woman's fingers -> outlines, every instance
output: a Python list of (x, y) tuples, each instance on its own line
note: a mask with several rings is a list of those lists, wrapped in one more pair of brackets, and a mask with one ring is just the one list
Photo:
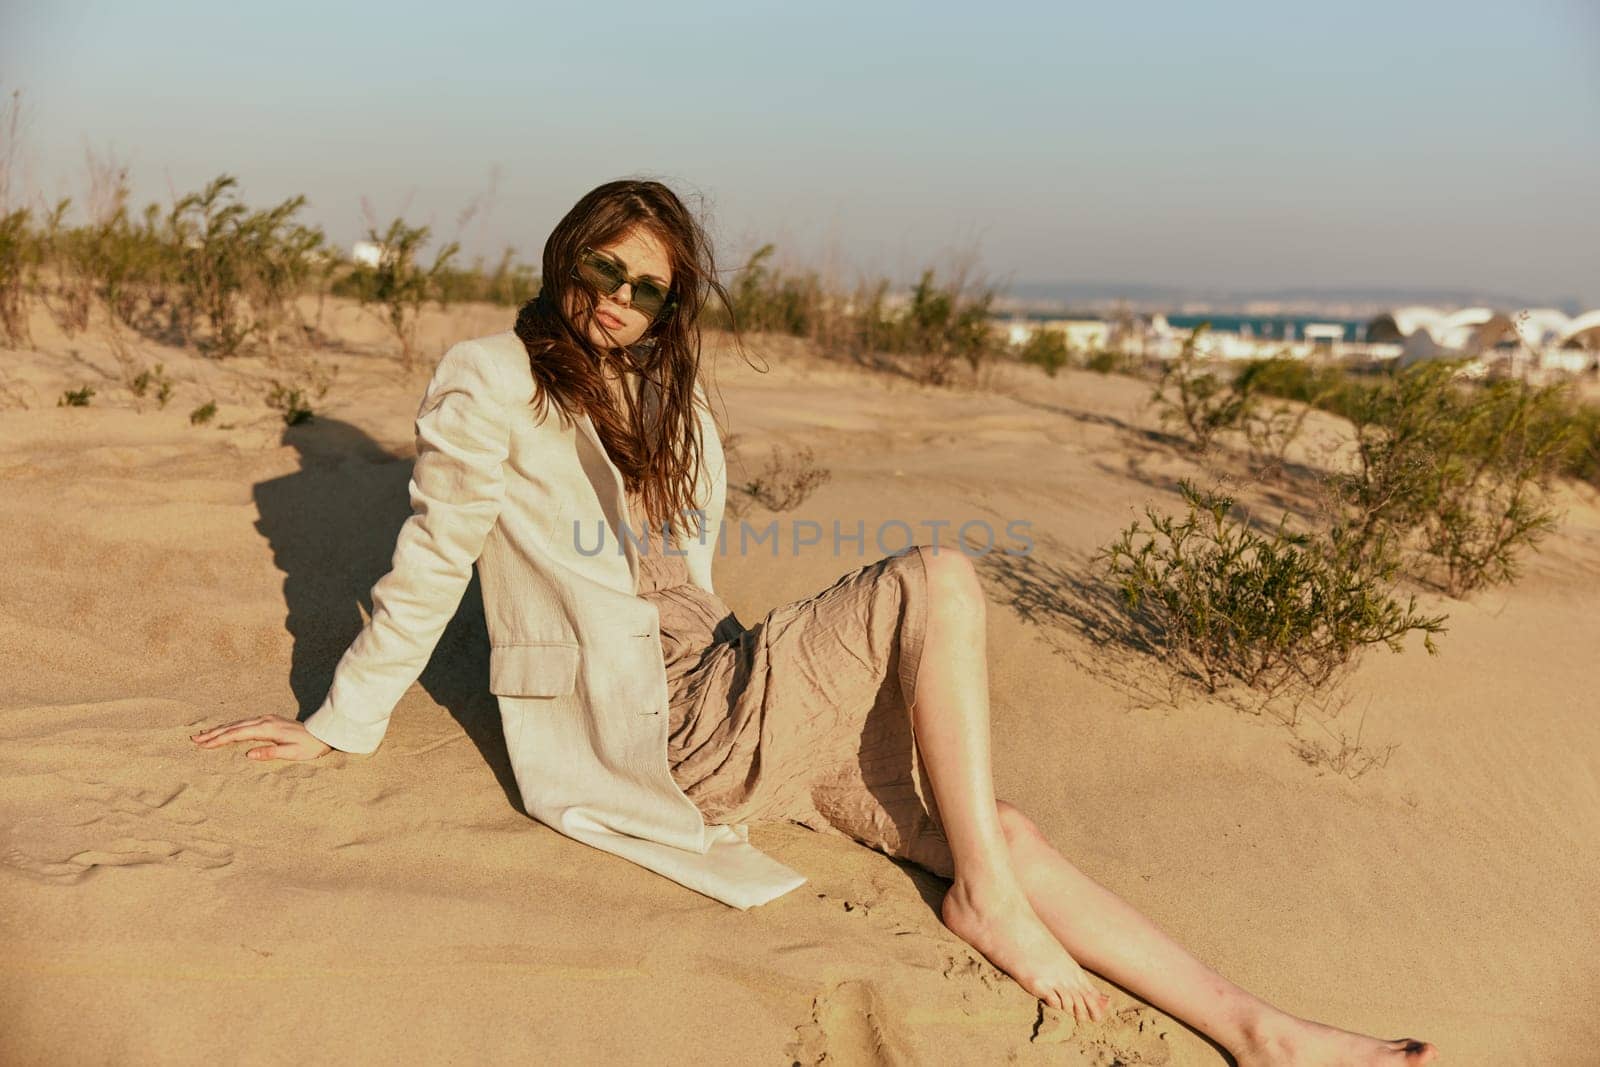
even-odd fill
[(220, 744), (244, 740), (276, 740), (275, 724), (266, 719), (252, 719), (226, 725), (195, 736), (193, 740), (204, 747), (214, 747)]
[(276, 715), (267, 715), (236, 721), (190, 735), (191, 741), (201, 747), (213, 748), (241, 741), (265, 741), (269, 744), (248, 749), (245, 756), (257, 760), (310, 760), (332, 751), (332, 747), (309, 733), (299, 721)]
[(264, 717), (258, 717), (250, 719), (238, 720), (201, 731), (191, 735), (191, 740), (202, 743), (213, 738), (222, 732), (238, 727), (256, 725), (264, 721)]

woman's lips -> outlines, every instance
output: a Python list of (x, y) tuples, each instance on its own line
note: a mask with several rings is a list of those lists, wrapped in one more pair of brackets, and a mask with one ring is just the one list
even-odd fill
[(608, 329), (615, 330), (622, 328), (623, 324), (622, 320), (616, 316), (604, 310), (596, 310), (596, 316), (597, 320)]

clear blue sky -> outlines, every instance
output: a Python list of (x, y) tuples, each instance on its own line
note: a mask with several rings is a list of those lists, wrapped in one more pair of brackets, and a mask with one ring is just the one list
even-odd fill
[(650, 175), (706, 197), (727, 267), (768, 239), (794, 260), (904, 278), (973, 250), (990, 277), (1222, 286), (1465, 286), (1600, 304), (1600, 4), (1594, 0), (1292, 3), (682, 3), (147, 3), (0, 2), (0, 90), (22, 89), (27, 120), (18, 150), (22, 187), (49, 197), (83, 194), (85, 146), (128, 162), (140, 205), (233, 172), (254, 206), (305, 192), (309, 217), (345, 245), (363, 232), (363, 195), (384, 222), (398, 212), (454, 237), (461, 210), (499, 178), (494, 198), (459, 234), (469, 252), (491, 255), (508, 243), (534, 263), (554, 222), (589, 187), (619, 175)]

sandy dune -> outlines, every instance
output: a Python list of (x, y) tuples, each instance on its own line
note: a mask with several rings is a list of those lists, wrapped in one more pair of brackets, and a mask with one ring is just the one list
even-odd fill
[[(1114, 1017), (1075, 1029), (979, 958), (938, 923), (939, 880), (838, 837), (780, 825), (755, 826), (752, 840), (812, 880), (776, 903), (741, 913), (536, 824), (520, 811), (486, 677), (487, 645), (475, 587), (375, 756), (257, 764), (236, 748), (198, 751), (187, 734), (245, 714), (306, 712), (319, 702), (405, 518), (413, 415), (428, 369), (403, 377), (360, 311), (330, 307), (340, 377), (313, 423), (286, 432), (259, 392), (281, 370), (256, 357), (217, 364), (141, 341), (139, 359), (164, 362), (177, 391), (165, 410), (129, 395), (103, 337), (64, 338), (39, 319), (34, 351), (0, 353), (0, 382), (30, 406), (0, 409), (0, 647), (6, 668), (0, 682), (0, 1060), (8, 1064), (396, 1062), (1216, 1064), (1225, 1058), (1185, 1026), (1113, 986)], [(1600, 502), (1592, 490), (1566, 490), (1564, 524), (1518, 585), (1459, 602), (1428, 592), (1421, 606), (1451, 614), (1440, 654), (1369, 652), (1329, 733), (1164, 690), (1155, 666), (1096, 638), (1082, 623), (1096, 587), (1085, 560), (1149, 503), (1176, 506), (1175, 480), (1196, 469), (1157, 434), (1145, 383), (1081, 372), (996, 371), (986, 392), (943, 392), (817, 360), (783, 339), (757, 342), (772, 368), (761, 376), (724, 352), (716, 360), (735, 480), (756, 472), (771, 446), (809, 444), (833, 475), (789, 520), (1029, 521), (1033, 553), (977, 561), (988, 591), (997, 784), (1083, 868), (1145, 910), (1211, 965), (1290, 1011), (1383, 1036), (1428, 1037), (1453, 1064), (1600, 1062)], [(718, 587), (747, 624), (878, 556), (868, 548), (719, 558)], [(1353, 732), (1363, 714), (1362, 743), (1392, 756), (1355, 781), (1301, 758), (1299, 740)], [(504, 327), (506, 312), (472, 308), (430, 318), (425, 346)], [(1270, 519), (1289, 498), (1256, 485), (1242, 499)], [(88, 408), (56, 408), (60, 391), (89, 383), (101, 391)], [(217, 424), (191, 428), (187, 412), (213, 397)]]

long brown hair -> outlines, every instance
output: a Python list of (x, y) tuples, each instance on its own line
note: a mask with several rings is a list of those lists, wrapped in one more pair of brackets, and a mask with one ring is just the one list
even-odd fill
[[(559, 222), (544, 246), (540, 294), (519, 309), (514, 331), (527, 349), (541, 404), (552, 401), (569, 417), (587, 411), (610, 457), (623, 476), (627, 491), (641, 494), (652, 530), (693, 508), (694, 476), (701, 462), (703, 448), (693, 407), (702, 343), (698, 316), (713, 293), (732, 314), (732, 301), (717, 277), (711, 243), (702, 224), (671, 189), (654, 180), (623, 179), (602, 184), (585, 195)], [(582, 247), (601, 247), (637, 227), (645, 228), (664, 244), (671, 268), (669, 309), (655, 319), (636, 343), (611, 355), (596, 348), (582, 326), (599, 300), (591, 288), (572, 277)], [(639, 399), (624, 392), (626, 411), (619, 412), (601, 373), (605, 361), (618, 364), (639, 376)], [(572, 322), (564, 312), (570, 294), (575, 311)], [(646, 391), (653, 391), (652, 413), (642, 402)], [(735, 325), (733, 343), (742, 350)]]

